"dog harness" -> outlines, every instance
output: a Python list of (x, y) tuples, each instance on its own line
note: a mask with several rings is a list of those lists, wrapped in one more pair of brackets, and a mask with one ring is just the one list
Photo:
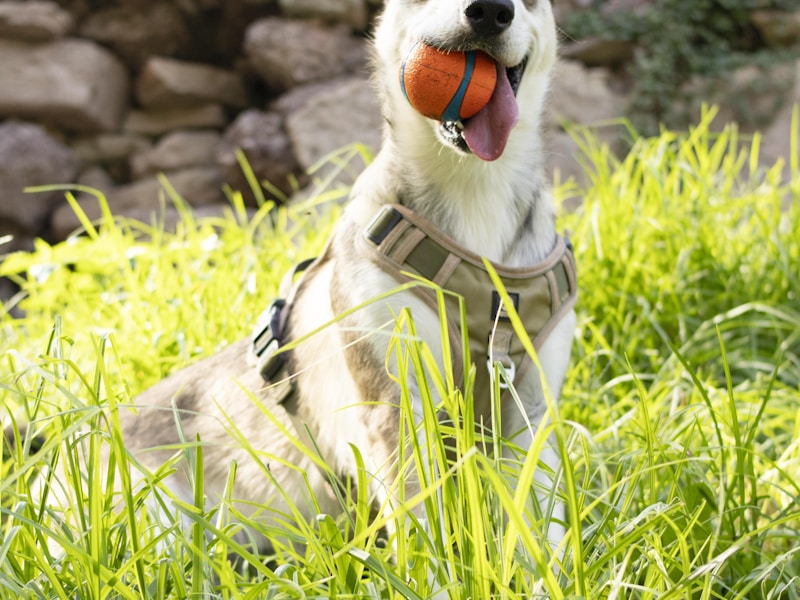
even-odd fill
[[(359, 251), (400, 282), (421, 278), (435, 285), (418, 285), (410, 288), (436, 311), (438, 304), (436, 286), (452, 293), (444, 294), (445, 310), (454, 350), (460, 348), (461, 300), (465, 308), (471, 362), (489, 367), (476, 370), (475, 397), (488, 398), (497, 372), (503, 373), (499, 383), (501, 390), (520, 380), (532, 362), (514, 328), (481, 257), (461, 247), (427, 221), (402, 205), (384, 205), (364, 231), (358, 242)], [(562, 237), (558, 237), (555, 248), (540, 264), (530, 268), (514, 268), (492, 265), (537, 351), (541, 349), (550, 332), (574, 305), (577, 299), (576, 267), (571, 245)], [(282, 401), (291, 395), (293, 386), (283, 384), (291, 379), (281, 351), (281, 333), (296, 285), (293, 285), (285, 300), (277, 300), (263, 313), (253, 334), (252, 355), (263, 378), (271, 384), (282, 383)], [(312, 262), (307, 260), (286, 275), (290, 281)], [(462, 363), (457, 359), (456, 368)]]

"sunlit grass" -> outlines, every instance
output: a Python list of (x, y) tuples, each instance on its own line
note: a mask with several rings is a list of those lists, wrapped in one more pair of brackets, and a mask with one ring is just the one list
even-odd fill
[[(457, 417), (470, 421), (471, 398), (434, 367), (429, 351), (415, 337), (413, 320), (399, 314), (392, 351), (401, 368), (400, 382), (414, 372), (424, 399), (441, 398), (453, 424), (436, 428), (433, 410), (405, 444), (423, 491), (375, 514), (366, 493), (366, 474), (338, 489), (345, 511), (304, 522), (287, 513), (279, 532), (243, 515), (230, 495), (218, 506), (206, 506), (203, 495), (203, 445), (188, 439), (140, 491), (129, 480), (140, 468), (127, 454), (115, 419), (136, 394), (171, 372), (248, 334), (256, 316), (275, 295), (280, 278), (295, 262), (319, 252), (337, 214), (342, 191), (325, 191), (303, 208), (277, 210), (268, 203), (249, 213), (234, 194), (227, 216), (198, 220), (178, 201), (184, 217), (174, 233), (159, 224), (105, 219), (65, 242), (4, 259), (0, 272), (21, 284), (19, 319), (0, 312), (0, 390), (6, 423), (31, 425), (3, 463), (0, 487), (0, 597), (83, 598), (303, 598), (427, 598), (435, 587), (451, 598), (513, 598), (543, 595), (552, 598), (797, 598), (800, 573), (800, 299), (800, 178), (797, 151), (790, 158), (794, 181), (780, 183), (780, 165), (765, 172), (758, 167), (758, 139), (744, 143), (733, 129), (711, 135), (705, 122), (690, 132), (636, 140), (631, 154), (619, 163), (591, 139), (585, 140), (586, 163), (594, 181), (587, 190), (559, 189), (560, 198), (578, 192), (584, 201), (577, 213), (561, 216), (560, 226), (570, 232), (579, 268), (578, 332), (559, 411), (541, 426), (536, 440), (555, 434), (563, 454), (560, 494), (573, 516), (561, 556), (542, 539), (550, 518), (508, 483), (518, 477), (531, 489), (541, 443), (514, 462), (497, 453), (499, 439), (484, 440)], [(194, 465), (195, 498), (191, 506), (171, 497), (157, 484), (183, 455)], [(274, 556), (256, 556), (241, 529), (240, 522), (276, 541)], [(58, 456), (63, 467), (31, 494), (32, 473), (46, 473)], [(163, 506), (160, 527), (142, 506)], [(29, 451), (37, 434), (47, 439), (39, 454)], [(424, 519), (407, 513), (414, 505), (424, 505)], [(404, 431), (416, 426), (405, 409)], [(398, 535), (385, 541), (384, 525)]]

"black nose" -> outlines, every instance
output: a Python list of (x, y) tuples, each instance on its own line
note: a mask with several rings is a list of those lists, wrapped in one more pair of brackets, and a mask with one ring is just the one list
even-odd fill
[(494, 36), (499, 34), (506, 30), (511, 24), (514, 18), (515, 10), (512, 0), (475, 0), (469, 3), (465, 10), (465, 15), (470, 25), (475, 33), (482, 36)]

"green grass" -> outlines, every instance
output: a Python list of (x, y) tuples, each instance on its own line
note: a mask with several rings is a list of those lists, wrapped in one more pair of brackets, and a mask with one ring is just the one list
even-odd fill
[[(175, 461), (150, 476), (144, 490), (131, 489), (130, 476), (139, 467), (126, 453), (116, 420), (134, 395), (171, 372), (249, 333), (253, 320), (273, 296), (283, 273), (295, 262), (319, 251), (339, 210), (334, 204), (345, 190), (319, 192), (320, 215), (310, 206), (284, 211), (265, 205), (248, 215), (234, 193), (227, 217), (196, 221), (185, 207), (178, 230), (106, 217), (83, 236), (5, 259), (0, 272), (20, 282), (22, 318), (0, 313), (0, 393), (7, 423), (32, 425), (3, 463), (0, 487), (0, 598), (426, 598), (432, 573), (450, 598), (513, 598), (545, 595), (551, 598), (800, 598), (800, 279), (800, 173), (796, 138), (790, 185), (779, 183), (780, 166), (765, 172), (758, 168), (758, 138), (744, 144), (733, 129), (711, 135), (705, 121), (690, 132), (636, 140), (629, 156), (619, 163), (591, 139), (585, 139), (586, 165), (594, 180), (587, 190), (559, 187), (560, 199), (580, 193), (583, 207), (559, 219), (575, 245), (580, 280), (579, 317), (572, 362), (559, 409), (542, 426), (538, 440), (554, 432), (564, 461), (559, 493), (572, 515), (562, 557), (541, 540), (550, 517), (528, 501), (541, 444), (506, 461), (470, 428), (433, 426), (428, 414), (422, 436), (410, 436), (409, 453), (421, 479), (422, 493), (373, 521), (363, 473), (353, 494), (340, 495), (346, 513), (297, 522), (289, 514), (280, 533), (254, 521), (249, 526), (276, 539), (276, 555), (260, 558), (237, 536), (236, 504), (203, 505), (203, 444), (190, 439), (175, 451), (196, 467), (194, 505), (182, 504), (158, 486)], [(422, 394), (444, 398), (444, 409), (469, 421), (470, 395), (457, 390), (450, 374), (432, 370), (429, 350), (417, 343), (412, 321), (399, 314), (393, 351), (404, 371), (427, 372)], [(64, 469), (42, 480), (45, 494), (29, 492), (33, 472), (47, 473), (58, 456)], [(162, 503), (172, 516), (159, 528), (141, 506)], [(387, 546), (379, 530), (390, 520), (400, 533)], [(47, 436), (42, 452), (29, 453), (34, 434)], [(409, 508), (422, 503), (426, 518), (407, 517)], [(521, 478), (520, 494), (508, 482), (509, 478)], [(455, 448), (455, 462), (447, 458), (446, 446)], [(432, 450), (421, 453), (418, 437)]]

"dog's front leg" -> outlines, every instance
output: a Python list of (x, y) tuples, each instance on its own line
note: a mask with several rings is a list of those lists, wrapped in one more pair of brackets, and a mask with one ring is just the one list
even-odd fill
[[(402, 424), (398, 429), (398, 444), (391, 466), (382, 478), (376, 491), (376, 497), (386, 524), (385, 528), (394, 549), (394, 555), (398, 557), (398, 548), (412, 531), (411, 520), (417, 521), (417, 535), (427, 538), (426, 547), (433, 549), (449, 543), (447, 533), (439, 528), (445, 523), (441, 479), (448, 466), (440, 464), (442, 457), (436, 450), (437, 440), (441, 434), (439, 430), (436, 409), (441, 404), (426, 393), (421, 393), (415, 375), (409, 375), (403, 386), (403, 399), (397, 400), (406, 406), (400, 409)], [(440, 582), (450, 582), (452, 579), (440, 557), (440, 552), (433, 552), (427, 556), (427, 597), (433, 600), (444, 600), (450, 597)], [(420, 586), (425, 582), (417, 581)]]
[[(546, 419), (558, 419), (557, 408), (561, 390), (569, 362), (570, 349), (575, 323), (575, 313), (571, 312), (565, 316), (553, 330), (538, 352), (540, 370), (532, 365), (516, 389), (519, 400), (515, 399), (512, 394), (505, 394), (501, 407), (502, 437), (512, 443), (504, 448), (504, 457), (512, 455), (511, 448), (519, 448), (528, 452), (534, 445), (536, 435), (547, 435), (539, 425)], [(535, 474), (533, 499), (538, 503), (539, 510), (531, 513), (542, 515), (547, 531), (538, 530), (546, 534), (551, 550), (560, 561), (565, 549), (563, 543), (566, 532), (566, 514), (559, 490), (562, 476), (560, 455), (554, 434), (550, 433), (539, 455), (539, 465)], [(548, 405), (553, 409), (548, 412)]]
[[(538, 465), (534, 474), (532, 501), (537, 505), (529, 507), (531, 515), (539, 522), (530, 524), (531, 528), (544, 534), (552, 552), (559, 556), (563, 553), (562, 543), (565, 535), (565, 510), (563, 504), (559, 499), (558, 489), (561, 475), (561, 463), (554, 435), (549, 435), (538, 455)], [(523, 418), (520, 408), (513, 399), (509, 399), (510, 406), (504, 411), (502, 437), (509, 442), (503, 448), (503, 458), (521, 461), (526, 459), (515, 454), (512, 448), (519, 448), (527, 452), (532, 451), (536, 435), (544, 434), (538, 429), (542, 419), (532, 419), (528, 416)], [(512, 485), (518, 485), (518, 480), (512, 479)]]

